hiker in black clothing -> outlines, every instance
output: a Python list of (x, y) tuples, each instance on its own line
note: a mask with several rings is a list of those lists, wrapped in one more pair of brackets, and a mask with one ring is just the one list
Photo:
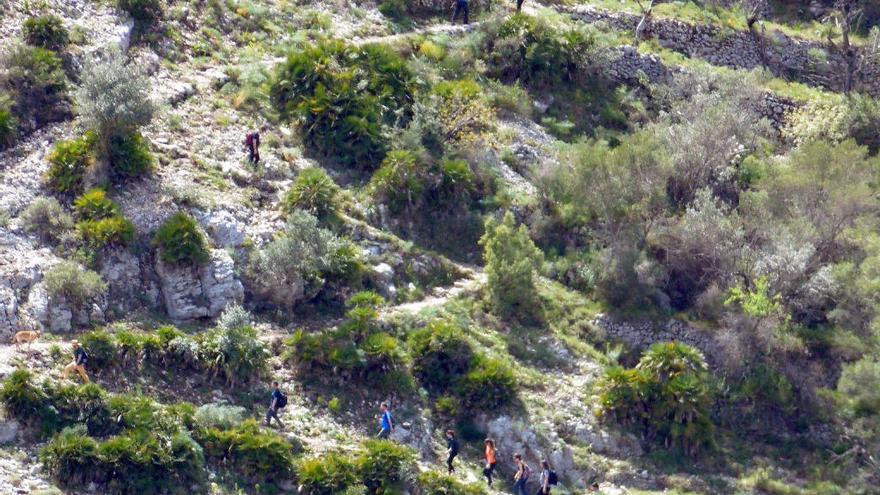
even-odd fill
[(284, 426), (277, 414), (278, 410), (286, 406), (287, 402), (287, 398), (285, 394), (281, 392), (277, 380), (272, 383), (273, 389), (274, 389), (271, 396), (271, 402), (266, 414), (266, 426), (271, 426), (271, 419), (274, 418), (278, 425), (283, 430)]
[(65, 367), (62, 374), (63, 379), (67, 379), (71, 371), (76, 372), (81, 378), (84, 383), (88, 384), (90, 381), (85, 369), (85, 366), (88, 361), (88, 356), (84, 349), (80, 346), (79, 341), (75, 340), (71, 343), (73, 351), (74, 360)]
[(267, 126), (264, 125), (258, 130), (246, 134), (244, 142), (245, 145), (248, 150), (248, 158), (251, 163), (255, 165), (260, 161), (259, 149), (260, 143), (260, 133), (267, 131)]
[(523, 0), (517, 0), (516, 9), (517, 12), (521, 12), (521, 7), (523, 3)]
[(463, 16), (464, 24), (469, 24), (469, 5), (468, 0), (456, 0), (454, 11), (452, 18), (452, 24), (454, 24), (459, 15), (459, 13), (463, 12)]
[(446, 462), (448, 469), (448, 473), (451, 474), (455, 472), (455, 469), (453, 465), (453, 462), (459, 451), (459, 443), (455, 435), (454, 431), (450, 429), (446, 431), (447, 449), (447, 457)]

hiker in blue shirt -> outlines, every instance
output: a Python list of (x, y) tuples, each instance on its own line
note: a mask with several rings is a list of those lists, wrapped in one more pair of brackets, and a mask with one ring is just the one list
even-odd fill
[(273, 390), (271, 397), (271, 402), (266, 414), (266, 426), (271, 426), (271, 419), (274, 418), (278, 425), (283, 430), (284, 426), (277, 414), (278, 410), (286, 406), (287, 398), (285, 394), (280, 391), (278, 381), (272, 382)]
[(388, 438), (391, 432), (394, 428), (393, 418), (391, 414), (387, 404), (383, 402), (380, 405), (381, 416), (380, 417), (380, 430), (378, 434), (378, 438)]
[(464, 24), (469, 24), (469, 7), (468, 0), (456, 0), (455, 6), (452, 18), (451, 23), (454, 24), (460, 13), (463, 13)]

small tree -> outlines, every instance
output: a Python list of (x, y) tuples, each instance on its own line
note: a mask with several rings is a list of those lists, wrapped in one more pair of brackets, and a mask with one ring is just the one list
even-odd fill
[(82, 85), (75, 94), (75, 100), (84, 125), (88, 128), (95, 130), (98, 136), (98, 151), (105, 159), (110, 155), (112, 140), (123, 140), (136, 134), (139, 128), (149, 123), (154, 113), (154, 106), (149, 98), (150, 86), (148, 78), (135, 66), (126, 63), (126, 56), (119, 51), (111, 51), (105, 60), (93, 59), (88, 60), (82, 72)]
[(166, 220), (158, 230), (152, 242), (154, 246), (158, 247), (163, 262), (182, 265), (186, 264), (197, 265), (207, 262), (209, 258), (207, 243), (196, 222), (193, 218), (184, 212), (177, 212)]
[(514, 314), (528, 314), (536, 307), (537, 301), (534, 283), (534, 272), (541, 264), (543, 257), (541, 252), (532, 241), (525, 226), (521, 225), (517, 228), (513, 213), (507, 212), (501, 222), (490, 218), (486, 223), (485, 232), (479, 242), (484, 248), (488, 286), (492, 303), (499, 312)]

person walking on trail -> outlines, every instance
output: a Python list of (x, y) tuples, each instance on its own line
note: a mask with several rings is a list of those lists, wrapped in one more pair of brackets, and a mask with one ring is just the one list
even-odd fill
[(551, 468), (547, 460), (541, 460), (541, 470), (538, 490), (535, 495), (549, 495), (551, 490), (551, 486), (555, 485), (557, 481), (556, 473)]
[(516, 7), (516, 12), (521, 12), (521, 8), (523, 3), (523, 0), (517, 0)]
[(485, 448), (486, 467), (483, 471), (484, 476), (487, 478), (488, 486), (491, 487), (493, 482), (493, 475), (497, 460), (497, 452), (493, 438), (488, 438), (484, 440)]
[(380, 430), (378, 434), (378, 438), (387, 439), (395, 428), (392, 415), (387, 404), (383, 402), (380, 405), (380, 409), (381, 415), (379, 416), (380, 422)]
[(453, 461), (459, 452), (459, 443), (453, 430), (449, 429), (445, 433), (447, 444), (447, 455), (446, 462), (449, 474), (455, 473), (455, 469), (453, 465)]
[(278, 411), (286, 406), (287, 402), (287, 396), (280, 390), (278, 381), (272, 382), (273, 390), (271, 397), (271, 402), (266, 414), (266, 425), (267, 427), (271, 426), (271, 418), (275, 419), (280, 429), (284, 429), (284, 425), (278, 415)]
[(267, 126), (263, 125), (260, 129), (246, 134), (244, 143), (248, 151), (248, 158), (250, 163), (257, 165), (260, 160), (259, 148), (260, 144), (260, 133), (267, 131)]
[(514, 460), (516, 467), (516, 472), (514, 476), (514, 493), (517, 495), (527, 495), (526, 488), (526, 484), (531, 474), (531, 470), (527, 463), (523, 459), (521, 453), (516, 453), (514, 456)]
[(463, 21), (465, 25), (469, 25), (469, 4), (468, 0), (456, 0), (454, 11), (451, 22), (454, 25), (460, 13), (463, 13)]
[(90, 381), (85, 369), (85, 366), (88, 361), (88, 356), (84, 349), (80, 346), (79, 341), (75, 340), (71, 343), (73, 350), (73, 361), (66, 366), (63, 371), (62, 376), (64, 379), (68, 379), (70, 373), (74, 371), (79, 375), (84, 383), (88, 384)]

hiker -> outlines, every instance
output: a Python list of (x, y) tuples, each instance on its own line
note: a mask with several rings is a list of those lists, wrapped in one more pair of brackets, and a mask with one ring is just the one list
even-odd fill
[(454, 11), (451, 23), (454, 24), (459, 15), (459, 14), (463, 12), (463, 20), (465, 25), (469, 25), (469, 4), (468, 0), (456, 0)]
[(485, 448), (486, 467), (483, 471), (484, 476), (487, 478), (488, 486), (491, 487), (494, 479), (492, 478), (495, 468), (497, 460), (497, 452), (494, 441), (491, 437), (484, 440)]
[(516, 12), (521, 12), (521, 7), (523, 3), (523, 0), (517, 0), (516, 7)]
[(457, 439), (453, 430), (450, 429), (446, 431), (447, 449), (447, 457), (446, 462), (449, 474), (455, 473), (455, 469), (453, 465), (453, 461), (459, 452), (459, 443)]
[(90, 381), (85, 369), (85, 366), (88, 361), (88, 356), (84, 349), (83, 350), (77, 340), (73, 340), (71, 344), (73, 349), (74, 360), (66, 366), (63, 371), (62, 376), (65, 380), (68, 378), (71, 371), (75, 371), (81, 378), (84, 383), (88, 384)]
[(393, 417), (388, 407), (387, 403), (383, 402), (380, 406), (381, 415), (379, 416), (380, 420), (380, 430), (378, 434), (378, 438), (386, 439), (394, 429)]
[(517, 469), (514, 478), (514, 493), (517, 495), (527, 495), (526, 490), (526, 484), (531, 473), (530, 467), (528, 465), (523, 459), (520, 453), (514, 454), (514, 459)]
[(550, 493), (551, 487), (557, 483), (556, 473), (551, 469), (548, 460), (541, 460), (541, 468), (542, 468), (539, 481), (539, 488), (535, 495), (549, 495)]
[(280, 429), (284, 429), (284, 426), (278, 415), (278, 410), (286, 406), (287, 402), (287, 396), (280, 390), (278, 381), (272, 381), (273, 390), (271, 397), (271, 402), (266, 414), (266, 425), (267, 427), (271, 426), (271, 418), (275, 419)]
[(258, 130), (246, 134), (244, 143), (248, 150), (248, 159), (253, 165), (257, 165), (260, 160), (259, 150), (260, 142), (260, 133), (267, 131), (267, 126), (264, 125)]

